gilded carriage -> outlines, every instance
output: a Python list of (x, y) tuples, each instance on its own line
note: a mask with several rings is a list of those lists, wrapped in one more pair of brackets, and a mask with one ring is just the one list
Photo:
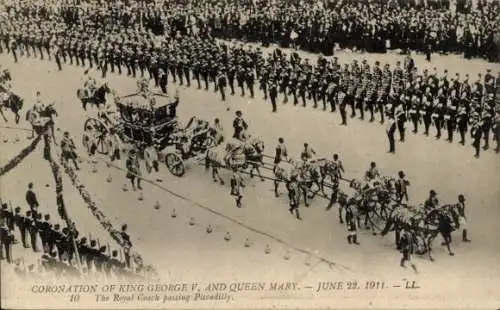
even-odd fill
[(179, 126), (176, 111), (179, 101), (177, 96), (173, 98), (149, 91), (146, 84), (140, 81), (138, 83), (139, 92), (115, 98), (116, 111), (100, 111), (97, 117), (90, 117), (85, 121), (83, 142), (85, 146), (92, 140), (97, 152), (103, 154), (110, 154), (113, 143), (112, 137), (117, 136), (121, 142), (135, 146), (146, 159), (151, 156), (150, 151), (155, 149), (154, 157), (166, 162), (168, 168), (172, 174), (179, 176), (184, 173), (184, 167), (175, 152), (162, 153), (167, 147), (176, 145), (175, 133), (182, 130)]

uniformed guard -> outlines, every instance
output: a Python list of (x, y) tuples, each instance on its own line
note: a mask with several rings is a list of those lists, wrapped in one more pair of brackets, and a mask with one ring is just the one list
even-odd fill
[(460, 144), (464, 145), (465, 143), (465, 138), (468, 128), (468, 116), (467, 111), (465, 106), (460, 106), (457, 113), (457, 122), (458, 130), (461, 138), (460, 143)]
[(407, 202), (409, 201), (408, 194), (408, 186), (410, 186), (410, 182), (405, 178), (406, 176), (404, 172), (405, 171), (399, 171), (398, 174), (398, 178), (396, 182), (396, 189), (398, 194), (398, 198), (400, 203), (404, 200), (403, 199)]
[[(389, 153), (395, 153), (395, 137), (394, 137), (396, 129), (397, 126), (396, 121), (391, 115), (388, 115), (388, 123), (386, 128), (386, 132), (388, 137), (389, 143)], [(403, 133), (404, 135), (404, 130)]]
[(459, 216), (459, 223), (460, 227), (462, 230), (462, 241), (465, 242), (471, 242), (471, 241), (468, 237), (468, 228), (467, 223), (468, 223), (465, 211), (466, 207), (465, 203), (466, 201), (465, 196), (461, 193), (458, 197), (457, 209)]
[[(353, 208), (349, 202), (348, 201), (348, 205), (346, 209), (345, 218), (348, 234), (347, 239), (349, 244), (354, 244), (359, 245), (359, 243), (357, 239), (357, 222), (356, 217), (352, 208)], [(351, 198), (349, 199), (353, 199), (355, 198)]]
[(481, 123), (482, 121), (481, 129), (483, 133), (484, 144), (483, 149), (485, 150), (489, 149), (489, 138), (492, 127), (493, 116), (491, 112), (489, 107), (485, 107), (483, 111), (481, 117), (482, 115)]
[(249, 67), (246, 71), (245, 81), (250, 92), (250, 97), (253, 98), (254, 98), (254, 85), (255, 79), (253, 70)]
[(341, 119), (341, 125), (343, 125), (347, 126), (347, 96), (345, 92), (343, 87), (340, 87), (338, 91), (337, 99), (338, 105), (339, 103), (339, 108)]
[(244, 119), (242, 117), (242, 112), (238, 110), (237, 112), (236, 110), (236, 117), (233, 122), (233, 127), (234, 131), (233, 138), (235, 138), (239, 140), (244, 140), (244, 134), (247, 129), (248, 129), (248, 125)]
[(243, 197), (242, 192), (242, 187), (245, 187), (242, 176), (239, 174), (236, 167), (233, 167), (233, 173), (230, 181), (231, 189), (231, 195), (235, 197), (236, 207), (241, 208), (242, 204), (241, 203)]
[(135, 191), (136, 189), (136, 182), (137, 184), (137, 188), (141, 190), (142, 189), (141, 184), (141, 174), (139, 162), (135, 150), (132, 150), (129, 152), (129, 156), (126, 162), (127, 173), (126, 176), (131, 182), (133, 190)]
[(277, 108), (276, 101), (278, 93), (277, 85), (275, 80), (270, 80), (269, 83), (269, 96), (271, 101), (272, 107), (272, 112), (277, 112)]
[(401, 103), (395, 108), (394, 115), (394, 120), (395, 118), (397, 128), (399, 132), (400, 138), (399, 142), (404, 142), (405, 140), (405, 132), (406, 114)]
[(479, 158), (480, 154), (481, 143), (482, 133), (482, 127), (483, 125), (479, 115), (476, 111), (472, 117), (471, 136), (473, 139), (473, 144), (472, 144), (475, 149), (475, 155), (473, 155), (477, 158)]
[(62, 140), (61, 141), (62, 158), (66, 163), (67, 165), (68, 159), (72, 161), (74, 165), (76, 170), (80, 170), (79, 169), (76, 159), (77, 159), (76, 148), (73, 139), (71, 139), (68, 132), (64, 132), (64, 135)]
[(218, 86), (218, 89), (221, 95), (221, 100), (224, 101), (226, 100), (225, 88), (227, 85), (227, 81), (226, 76), (222, 69), (219, 71), (217, 75), (216, 82)]

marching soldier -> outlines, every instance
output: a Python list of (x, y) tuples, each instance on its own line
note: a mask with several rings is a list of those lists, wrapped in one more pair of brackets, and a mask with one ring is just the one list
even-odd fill
[(420, 120), (420, 100), (417, 94), (414, 94), (411, 99), (411, 107), (409, 111), (410, 117), (413, 124), (413, 133), (418, 133), (418, 127)]
[(253, 71), (251, 68), (248, 68), (246, 72), (245, 81), (246, 79), (247, 86), (250, 92), (250, 97), (253, 98), (254, 98), (254, 85), (255, 79)]
[(432, 122), (433, 108), (433, 98), (429, 87), (427, 87), (422, 99), (423, 102), (421, 111), (419, 112), (423, 115), (423, 119), (425, 130), (424, 134), (427, 136), (429, 135), (429, 129)]
[(481, 143), (482, 133), (482, 125), (483, 127), (482, 121), (481, 121), (477, 112), (474, 112), (471, 129), (471, 136), (473, 139), (473, 144), (472, 144), (475, 149), (475, 155), (473, 155), (477, 158), (479, 158), (480, 154)]
[[(395, 153), (395, 137), (394, 137), (397, 126), (398, 127), (394, 118), (389, 115), (388, 116), (389, 120), (387, 125), (386, 132), (388, 137), (389, 143), (389, 153)], [(403, 136), (404, 134), (404, 128), (403, 130)], [(404, 138), (404, 137), (405, 136), (401, 137)]]
[(278, 93), (278, 91), (277, 86), (275, 80), (271, 80), (269, 83), (269, 94), (272, 106), (272, 112), (277, 112), (277, 108), (276, 101)]
[(219, 91), (221, 95), (221, 100), (224, 101), (226, 100), (225, 89), (227, 82), (226, 77), (224, 73), (221, 68), (217, 76), (216, 82), (218, 86)]
[(461, 138), (460, 143), (460, 144), (464, 145), (465, 143), (465, 138), (468, 128), (468, 117), (466, 107), (462, 106), (458, 109), (457, 116), (457, 124), (459, 133)]
[(492, 127), (492, 115), (489, 110), (491, 110), (489, 108), (485, 108), (482, 114), (482, 122), (481, 129), (483, 133), (484, 143), (483, 149), (486, 150), (489, 148), (489, 138)]
[[(404, 142), (405, 140), (405, 131), (406, 115), (401, 104), (400, 104), (395, 108), (395, 112), (394, 114), (397, 128), (399, 132), (400, 138), (400, 142)], [(395, 149), (392, 150), (395, 151)]]
[(167, 94), (167, 92), (168, 76), (166, 73), (163, 68), (159, 68), (158, 72), (159, 76), (159, 85), (161, 89), (163, 94)]
[(230, 62), (228, 65), (227, 73), (228, 83), (231, 90), (231, 95), (233, 95), (235, 94), (234, 87), (234, 82), (236, 74), (236, 69), (233, 62)]
[(341, 87), (338, 92), (337, 99), (339, 106), (339, 108), (341, 119), (342, 120), (341, 125), (343, 125), (347, 126), (347, 96), (343, 88)]

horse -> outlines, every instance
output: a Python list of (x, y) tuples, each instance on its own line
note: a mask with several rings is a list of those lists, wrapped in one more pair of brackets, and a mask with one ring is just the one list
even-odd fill
[(254, 174), (252, 173), (256, 170), (261, 180), (261, 181), (265, 181), (260, 171), (259, 167), (263, 165), (264, 149), (264, 143), (262, 139), (258, 138), (252, 138), (243, 145), (243, 152), (245, 156), (245, 165), (244, 169), (248, 166), (250, 166), (250, 177), (253, 178)]
[(87, 93), (86, 95), (87, 90), (82, 88), (77, 90), (77, 97), (81, 100), (84, 111), (87, 107), (87, 104), (94, 104), (98, 108), (102, 105), (106, 105), (106, 94), (110, 93), (112, 92), (108, 85), (108, 83), (105, 83), (98, 88), (97, 88), (92, 96), (91, 96)]
[(24, 101), (21, 97), (15, 94), (10, 92), (11, 93), (5, 93), (7, 94), (0, 104), (0, 113), (2, 116), (5, 122), (8, 122), (3, 112), (3, 107), (9, 108), (14, 114), (15, 116), (15, 123), (18, 124), (20, 119), (19, 111), (22, 109)]
[(4, 69), (0, 75), (0, 84), (11, 81), (12, 79), (10, 73), (7, 69)]
[(298, 170), (298, 166), (292, 159), (287, 162), (281, 162), (275, 165), (273, 170), (274, 176), (274, 185), (275, 197), (279, 197), (279, 183), (283, 181), (286, 185), (291, 181), (292, 177), (297, 177), (299, 172)]

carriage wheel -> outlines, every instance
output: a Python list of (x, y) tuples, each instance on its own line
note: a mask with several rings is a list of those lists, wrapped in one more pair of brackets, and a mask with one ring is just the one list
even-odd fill
[(105, 142), (108, 135), (108, 130), (105, 124), (101, 121), (94, 118), (90, 118), (85, 121), (84, 128), (84, 132), (93, 137), (97, 140), (95, 141), (96, 145), (96, 151), (101, 154), (109, 154), (109, 145)]
[(165, 162), (167, 167), (170, 172), (175, 176), (180, 177), (184, 175), (185, 171), (185, 167), (183, 162), (179, 155), (178, 155), (174, 153), (169, 153), (166, 155)]

